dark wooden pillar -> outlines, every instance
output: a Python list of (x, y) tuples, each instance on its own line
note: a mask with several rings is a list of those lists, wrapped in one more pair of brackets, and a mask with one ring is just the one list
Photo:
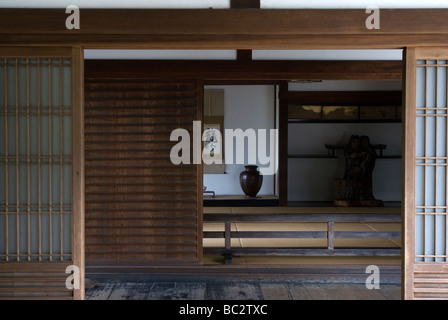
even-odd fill
[(279, 88), (279, 166), (278, 170), (279, 178), (278, 182), (279, 184), (279, 206), (286, 206), (288, 203), (287, 193), (288, 191), (288, 102), (285, 96), (288, 91), (288, 81), (281, 81)]
[(242, 61), (251, 61), (252, 59), (252, 50), (237, 50), (237, 60)]

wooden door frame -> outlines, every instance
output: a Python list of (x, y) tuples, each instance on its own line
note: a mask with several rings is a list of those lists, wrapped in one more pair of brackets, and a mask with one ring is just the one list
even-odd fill
[[(403, 192), (402, 197), (402, 276), (402, 299), (410, 299), (413, 287), (413, 266), (415, 259), (415, 250), (413, 240), (415, 240), (414, 218), (415, 206), (415, 156), (416, 122), (415, 112), (416, 92), (416, 71), (415, 48), (406, 48), (403, 52), (404, 69), (403, 76), (403, 94), (402, 139), (402, 188)], [(413, 78), (413, 82), (408, 80)]]
[(72, 47), (72, 103), (73, 107), (72, 122), (73, 127), (72, 130), (73, 134), (72, 141), (73, 158), (72, 179), (73, 186), (72, 195), (73, 211), (76, 215), (73, 220), (73, 260), (75, 265), (78, 266), (80, 274), (80, 288), (74, 290), (74, 298), (77, 300), (85, 300), (85, 211), (84, 152), (84, 58), (83, 49), (79, 47)]
[[(76, 67), (81, 71), (83, 66), (82, 49), (99, 49), (103, 48), (128, 49), (273, 49), (281, 50), (296, 49), (397, 49), (430, 46), (448, 47), (447, 9), (381, 9), (381, 28), (377, 30), (368, 30), (365, 26), (366, 14), (365, 10), (325, 10), (249, 10), (227, 9), (223, 10), (181, 9), (170, 10), (162, 9), (134, 10), (82, 9), (81, 14), (81, 30), (66, 30), (65, 25), (66, 14), (64, 9), (0, 9), (0, 47), (23, 46), (64, 46), (73, 47), (77, 57), (74, 61)], [(412, 211), (413, 193), (407, 193), (413, 185), (411, 164), (408, 157), (415, 148), (415, 139), (412, 141), (412, 129), (416, 126), (405, 107), (403, 134), (405, 140), (403, 144), (404, 164), (403, 169), (404, 189), (403, 202), (403, 222), (408, 227)], [(403, 229), (404, 234), (403, 277), (403, 293), (408, 287), (410, 270), (406, 263), (412, 256), (413, 245), (410, 241), (415, 238), (411, 228)], [(83, 146), (81, 141), (74, 141), (74, 150), (78, 156), (74, 160), (75, 178), (79, 186), (83, 184)], [(74, 224), (80, 233), (75, 235), (76, 239), (75, 247), (82, 250), (84, 242), (83, 221), (79, 221)], [(74, 190), (79, 205), (77, 209), (83, 212), (83, 196), (82, 189)], [(404, 80), (407, 96), (405, 101), (412, 101), (413, 85)], [(79, 114), (74, 114), (74, 121), (82, 126), (82, 109)], [(83, 89), (75, 98), (76, 102), (82, 104)], [(406, 59), (410, 59), (415, 49), (408, 49)], [(83, 264), (83, 254), (80, 250), (79, 262)], [(76, 77), (75, 82), (81, 86), (82, 79)], [(413, 72), (409, 64), (405, 72)], [(405, 291), (403, 298), (409, 298)], [(83, 293), (76, 297), (83, 299)], [(75, 138), (82, 140), (82, 135)]]
[[(402, 201), (403, 210), (402, 219), (402, 298), (408, 300), (415, 299), (415, 294), (418, 289), (421, 293), (434, 293), (437, 289), (432, 292), (430, 288), (417, 288), (416, 283), (420, 282), (425, 283), (425, 276), (437, 273), (448, 274), (448, 265), (438, 262), (416, 262), (415, 242), (416, 224), (415, 218), (416, 214), (416, 139), (417, 130), (416, 121), (417, 115), (416, 111), (417, 69), (417, 61), (422, 59), (426, 60), (431, 59), (446, 59), (448, 56), (448, 47), (409, 47), (404, 50), (403, 60), (404, 62), (403, 85), (403, 104), (405, 107), (403, 111), (403, 186), (404, 191)], [(420, 274), (421, 279), (417, 280), (415, 274)], [(431, 284), (436, 284), (433, 278)]]
[[(72, 188), (71, 245), (72, 260), (68, 261), (43, 261), (9, 262), (0, 263), (0, 272), (10, 273), (10, 271), (28, 273), (32, 277), (46, 279), (48, 273), (56, 273), (63, 274), (69, 265), (77, 266), (79, 269), (80, 288), (73, 288), (73, 298), (77, 300), (81, 300), (85, 299), (84, 274), (84, 159), (84, 100), (83, 96), (84, 88), (84, 79), (83, 72), (84, 68), (83, 49), (79, 47), (34, 47), (12, 46), (0, 46), (0, 56), (6, 58), (14, 58), (34, 59), (42, 57), (49, 58), (67, 58), (71, 59), (71, 95), (72, 111), (71, 121), (72, 170), (71, 174)], [(42, 277), (35, 274), (44, 274)]]

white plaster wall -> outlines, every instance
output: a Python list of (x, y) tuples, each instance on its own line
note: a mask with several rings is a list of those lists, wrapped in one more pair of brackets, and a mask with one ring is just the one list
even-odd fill
[(322, 49), (318, 50), (253, 50), (253, 60), (308, 60), (312, 61), (317, 60), (373, 60), (402, 60), (402, 49), (371, 49), (367, 50), (349, 49), (345, 49), (325, 50)]
[[(270, 85), (248, 85), (246, 86), (210, 86), (205, 88), (219, 88), (224, 89), (225, 108), (224, 125), (225, 129), (242, 129), (243, 131), (250, 128), (255, 129), (274, 129), (275, 110), (274, 95), (274, 86)], [(245, 169), (243, 164), (226, 164), (226, 174), (208, 174), (204, 175), (204, 186), (207, 186), (207, 190), (213, 190), (218, 195), (244, 195), (239, 183), (239, 174)], [(258, 195), (274, 195), (274, 176), (270, 176), (264, 176), (262, 187)], [(225, 153), (226, 163), (230, 163), (229, 155)], [(247, 159), (247, 145), (245, 151), (245, 159)]]
[(164, 50), (128, 49), (86, 49), (84, 52), (84, 58), (88, 60), (103, 59), (128, 59), (143, 60), (147, 59), (160, 60), (236, 60), (236, 50)]

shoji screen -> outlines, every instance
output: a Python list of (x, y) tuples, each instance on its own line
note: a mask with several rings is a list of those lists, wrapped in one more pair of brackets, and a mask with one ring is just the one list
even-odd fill
[(73, 291), (66, 288), (65, 281), (68, 276), (65, 272), (66, 266), (74, 264), (73, 223), (74, 219), (73, 194), (73, 145), (72, 138), (74, 105), (73, 92), (73, 69), (72, 49), (53, 50), (46, 55), (24, 54), (19, 50), (0, 57), (0, 226), (0, 298), (58, 297), (73, 298)]
[(408, 207), (406, 222), (407, 241), (405, 245), (409, 263), (405, 267), (407, 272), (406, 287), (406, 297), (412, 299), (423, 299), (448, 298), (448, 221), (447, 217), (448, 201), (448, 101), (448, 49), (432, 48), (430, 49), (408, 49), (407, 60), (407, 97), (407, 125), (408, 132), (407, 159), (413, 179), (415, 186), (407, 191), (413, 194), (412, 205)]

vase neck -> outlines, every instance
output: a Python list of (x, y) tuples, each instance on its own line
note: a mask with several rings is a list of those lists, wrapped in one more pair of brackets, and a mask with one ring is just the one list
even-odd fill
[(258, 166), (254, 165), (249, 165), (245, 166), (246, 171), (257, 171)]

